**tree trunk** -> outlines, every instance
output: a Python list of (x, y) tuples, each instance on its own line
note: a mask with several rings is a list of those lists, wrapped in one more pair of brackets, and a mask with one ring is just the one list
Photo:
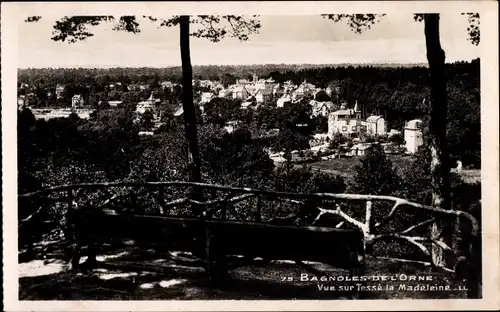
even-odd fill
[[(445, 53), (440, 44), (439, 14), (425, 14), (425, 37), (426, 41), (427, 57), (429, 65), (430, 87), (430, 118), (428, 127), (429, 133), (428, 141), (431, 153), (431, 162), (432, 202), (433, 206), (445, 209), (450, 209), (450, 182), (449, 177), (450, 169), (446, 138), (447, 112), (447, 85), (445, 69)], [(433, 224), (432, 229), (432, 236), (451, 246), (451, 225), (447, 222), (441, 221)], [(443, 250), (438, 246), (433, 243), (432, 250), (432, 259), (435, 265), (442, 266), (447, 264)]]
[[(193, 99), (192, 74), (192, 68), (190, 56), (190, 32), (189, 28), (190, 20), (190, 16), (180, 16), (180, 42), (182, 69), (182, 98), (185, 132), (186, 138), (188, 142), (188, 163), (190, 174), (190, 182), (201, 182), (201, 161), (198, 144), (197, 133), (197, 128), (195, 110)], [(198, 200), (201, 196), (201, 193), (198, 187), (193, 189), (192, 197)], [(195, 214), (201, 214), (200, 209), (195, 209)]]

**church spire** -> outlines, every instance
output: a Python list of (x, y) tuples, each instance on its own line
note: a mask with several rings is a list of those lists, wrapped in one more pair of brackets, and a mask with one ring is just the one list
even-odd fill
[(354, 108), (354, 112), (360, 112), (357, 100), (356, 100)]

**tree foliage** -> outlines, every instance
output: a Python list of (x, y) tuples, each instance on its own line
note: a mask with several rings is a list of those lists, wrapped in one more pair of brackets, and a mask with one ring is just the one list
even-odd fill
[(360, 160), (360, 164), (355, 169), (356, 174), (355, 175), (353, 192), (364, 194), (385, 195), (391, 195), (394, 189), (399, 189), (400, 179), (394, 166), (383, 151), (379, 145), (372, 145), (367, 151), (364, 157)]
[(334, 22), (345, 22), (353, 32), (360, 33), (368, 29), (371, 29), (372, 25), (373, 25), (380, 21), (387, 14), (324, 14), (322, 16)]
[[(158, 28), (163, 27), (167, 27), (178, 26), (180, 22), (180, 16), (173, 16), (166, 18), (162, 18), (150, 16), (66, 16), (55, 22), (52, 40), (73, 43), (84, 40), (95, 35), (91, 32), (91, 28), (99, 25), (103, 23), (107, 23), (111, 24), (114, 31), (123, 31), (133, 33), (141, 33), (140, 23), (148, 21), (154, 23)], [(207, 15), (192, 16), (190, 22), (196, 26), (190, 34), (195, 37), (207, 39), (214, 42), (218, 42), (224, 38), (231, 37), (241, 40), (247, 40), (251, 34), (257, 33), (261, 26), (256, 15), (246, 19), (240, 16), (230, 15), (217, 16)], [(43, 17), (39, 16), (31, 16), (24, 21), (29, 22), (37, 22)]]

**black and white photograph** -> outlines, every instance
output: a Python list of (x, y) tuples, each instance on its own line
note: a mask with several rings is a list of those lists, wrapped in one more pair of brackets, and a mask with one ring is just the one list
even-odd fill
[[(418, 301), (439, 302), (449, 308), (458, 298), (472, 307), (498, 307), (498, 171), (498, 36), (497, 2), (471, 1), (461, 6), (451, 2), (385, 2), (383, 11), (373, 3), (321, 2), (298, 2), (180, 3), (166, 2), (144, 3), (2, 3), (2, 66), (2, 84), (4, 259), (5, 291), (12, 295), (9, 311), (100, 310), (100, 303), (122, 303), (120, 307), (106, 304), (106, 310), (139, 310), (147, 308), (133, 302), (179, 303), (155, 308), (181, 309), (181, 303), (241, 301), (242, 306), (212, 305), (210, 309), (250, 309), (255, 302), (283, 302), (287, 309), (328, 309), (363, 302), (366, 309), (384, 309), (379, 304), (397, 300), (417, 308)], [(313, 300), (321, 306), (294, 304)]]

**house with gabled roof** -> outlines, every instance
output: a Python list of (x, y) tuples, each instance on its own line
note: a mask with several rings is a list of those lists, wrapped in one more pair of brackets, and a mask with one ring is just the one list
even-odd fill
[(72, 97), (72, 108), (80, 108), (84, 106), (84, 100), (82, 96), (83, 95), (77, 94)]

